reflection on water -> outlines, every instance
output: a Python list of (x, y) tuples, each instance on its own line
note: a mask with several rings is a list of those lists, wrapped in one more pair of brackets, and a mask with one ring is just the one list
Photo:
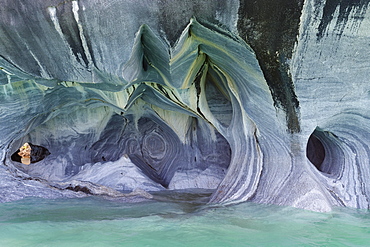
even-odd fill
[(157, 193), (153, 196), (158, 200), (131, 204), (100, 198), (94, 198), (47, 200), (31, 198), (16, 202), (0, 204), (0, 246), (274, 246), (319, 245), (356, 246), (367, 245), (370, 241), (370, 215), (368, 210), (342, 209), (337, 209), (329, 213), (319, 213), (286, 207), (248, 203), (225, 207), (212, 207), (204, 205), (212, 191), (199, 191), (195, 194), (190, 192), (177, 192), (167, 193)]

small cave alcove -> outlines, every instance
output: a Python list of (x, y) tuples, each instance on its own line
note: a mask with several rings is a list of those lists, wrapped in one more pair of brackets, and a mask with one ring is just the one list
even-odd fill
[(310, 162), (320, 171), (322, 171), (321, 166), (322, 165), (325, 158), (325, 150), (324, 146), (320, 140), (315, 134), (316, 130), (309, 137), (306, 149), (306, 155)]
[(35, 163), (40, 161), (46, 158), (50, 153), (48, 149), (44, 147), (37, 145), (35, 145), (29, 142), (26, 142), (15, 152), (11, 155), (11, 160), (17, 162), (22, 163), (28, 165), (31, 163)]
[(344, 164), (344, 160), (343, 147), (342, 143), (336, 135), (331, 132), (316, 128), (310, 136), (307, 143), (306, 151), (306, 155), (308, 159), (316, 168), (319, 171), (325, 175), (330, 176), (339, 176), (340, 173)]

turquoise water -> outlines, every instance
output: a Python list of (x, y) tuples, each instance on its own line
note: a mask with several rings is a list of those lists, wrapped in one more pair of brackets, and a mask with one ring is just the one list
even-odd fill
[(166, 201), (160, 202), (145, 202), (134, 204), (110, 201), (102, 198), (92, 198), (48, 200), (31, 198), (15, 202), (0, 204), (0, 246), (142, 246), (368, 246), (370, 242), (370, 215), (368, 210), (342, 209), (337, 209), (329, 213), (319, 213), (285, 207), (247, 203), (226, 207), (206, 207), (202, 204), (203, 198), (186, 198), (181, 202), (172, 202), (173, 197)]

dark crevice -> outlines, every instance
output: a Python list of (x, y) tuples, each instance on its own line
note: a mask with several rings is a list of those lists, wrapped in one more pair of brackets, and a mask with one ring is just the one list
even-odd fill
[(144, 71), (147, 71), (149, 66), (149, 64), (145, 56), (143, 56), (142, 61), (142, 67)]
[[(206, 117), (205, 117), (200, 109), (199, 104), (200, 106), (200, 101), (199, 103), (201, 92), (201, 80), (206, 68), (206, 64), (204, 63), (203, 63), (196, 76), (194, 80), (194, 82), (197, 94), (197, 111), (203, 119), (206, 119)], [(206, 59), (207, 61), (207, 58)]]
[(161, 92), (164, 96), (165, 95), (166, 98), (170, 99), (171, 98), (167, 92), (163, 87), (161, 84), (156, 84), (158, 88)]
[(318, 170), (322, 171), (321, 166), (325, 158), (325, 149), (321, 141), (317, 138), (315, 134), (314, 133), (310, 135), (307, 145), (306, 149), (306, 153), (307, 157), (310, 161)]
[(76, 185), (78, 186), (69, 186), (64, 189), (71, 190), (77, 192), (82, 192), (88, 194), (93, 195), (93, 194), (89, 188), (82, 186)]
[(275, 1), (265, 0), (254, 1), (250, 0), (240, 1), (238, 28), (239, 35), (253, 48), (271, 92), (276, 107), (281, 107), (286, 113), (287, 126), (289, 131), (293, 133), (300, 131), (299, 116), (299, 104), (289, 70), (288, 61), (291, 58), (296, 38), (299, 32), (299, 24), (303, 4), (303, 0), (279, 0)]

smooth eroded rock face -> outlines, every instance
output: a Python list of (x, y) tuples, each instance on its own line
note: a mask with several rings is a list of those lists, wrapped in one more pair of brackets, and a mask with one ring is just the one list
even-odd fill
[[(370, 32), (366, 28), (370, 21), (367, 2), (353, 4), (314, 0), (298, 1), (261, 1), (256, 5), (249, 1), (181, 1), (177, 4), (160, 1), (64, 1), (8, 1), (0, 6), (0, 111), (1, 185), (0, 201), (16, 200), (30, 195), (51, 198), (66, 196), (100, 195), (118, 198), (127, 197), (121, 192), (137, 190), (145, 199), (152, 198), (144, 192), (178, 189), (213, 189), (209, 203), (235, 203), (248, 201), (286, 205), (326, 212), (334, 205), (368, 208), (370, 169), (368, 165), (369, 148), (368, 79), (367, 74), (369, 52), (367, 48)], [(20, 147), (26, 142), (44, 148), (43, 158), (24, 164), (15, 159)]]

